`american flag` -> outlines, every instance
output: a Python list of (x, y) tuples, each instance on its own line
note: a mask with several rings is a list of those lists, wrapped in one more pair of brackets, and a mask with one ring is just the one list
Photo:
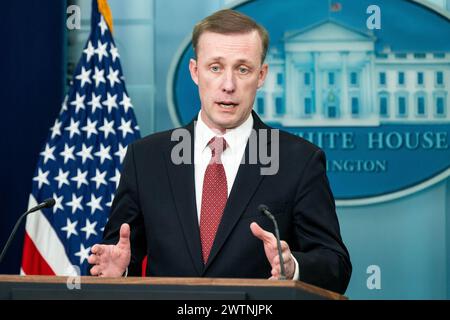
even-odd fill
[(45, 209), (29, 215), (27, 219), (21, 273), (28, 274), (66, 275), (78, 273), (87, 274), (88, 266), (87, 259), (93, 244), (100, 242), (115, 192), (120, 178), (121, 164), (125, 156), (127, 145), (140, 136), (132, 105), (125, 86), (118, 51), (109, 28), (110, 12), (105, 0), (99, 0), (101, 7), (93, 0), (91, 32), (75, 71), (71, 85), (59, 115), (51, 129), (40, 156), (32, 183), (32, 191), (29, 201), (29, 208), (48, 198), (53, 198), (56, 202), (53, 208)]

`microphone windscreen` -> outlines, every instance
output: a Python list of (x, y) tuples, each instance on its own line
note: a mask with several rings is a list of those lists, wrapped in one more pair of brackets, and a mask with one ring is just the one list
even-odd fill
[(266, 205), (262, 204), (261, 203), (258, 207), (258, 210), (262, 212), (264, 212), (269, 209), (268, 208)]
[(55, 204), (55, 200), (52, 198), (48, 198), (50, 199), (46, 199), (44, 202), (45, 204), (45, 208), (50, 208), (54, 206)]

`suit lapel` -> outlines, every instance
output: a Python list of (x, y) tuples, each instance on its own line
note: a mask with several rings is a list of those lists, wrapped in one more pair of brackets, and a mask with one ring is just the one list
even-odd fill
[[(247, 207), (250, 200), (256, 191), (264, 177), (260, 170), (262, 166), (258, 160), (256, 164), (249, 164), (249, 142), (247, 142), (246, 149), (244, 154), (245, 158), (245, 164), (241, 164), (240, 166), (224, 211), (208, 260), (204, 270), (204, 273), (217, 255), (236, 224)], [(253, 128), (259, 133), (259, 129), (271, 129), (264, 125), (257, 115), (253, 111), (254, 124)], [(267, 142), (268, 148), (270, 144), (270, 133), (268, 136)], [(259, 138), (257, 133), (256, 138), (259, 147)]]
[(172, 147), (176, 144), (171, 144), (171, 148), (165, 153), (169, 179), (172, 188), (172, 192), (179, 220), (181, 224), (185, 239), (197, 273), (201, 275), (204, 267), (201, 252), (202, 252), (201, 245), (195, 196), (194, 154), (194, 121), (184, 128), (190, 132), (191, 142), (191, 160), (190, 164), (185, 164), (175, 165), (171, 159), (171, 155)]

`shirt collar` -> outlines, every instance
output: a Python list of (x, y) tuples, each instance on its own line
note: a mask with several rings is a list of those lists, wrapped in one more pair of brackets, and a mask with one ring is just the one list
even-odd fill
[[(227, 149), (235, 150), (241, 147), (246, 144), (249, 136), (250, 136), (254, 121), (251, 113), (248, 118), (239, 126), (235, 128), (226, 130), (225, 134), (222, 135), (227, 143)], [(202, 151), (207, 147), (207, 145), (212, 138), (216, 136), (220, 136), (208, 127), (204, 122), (201, 117), (202, 110), (201, 109), (198, 115), (196, 124), (195, 129), (195, 143), (198, 148)]]

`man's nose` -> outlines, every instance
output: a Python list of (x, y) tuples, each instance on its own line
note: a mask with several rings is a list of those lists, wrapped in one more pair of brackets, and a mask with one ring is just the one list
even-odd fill
[(234, 75), (232, 71), (228, 71), (224, 73), (224, 76), (222, 86), (222, 91), (228, 93), (233, 93), (235, 90), (236, 86), (235, 79)]

